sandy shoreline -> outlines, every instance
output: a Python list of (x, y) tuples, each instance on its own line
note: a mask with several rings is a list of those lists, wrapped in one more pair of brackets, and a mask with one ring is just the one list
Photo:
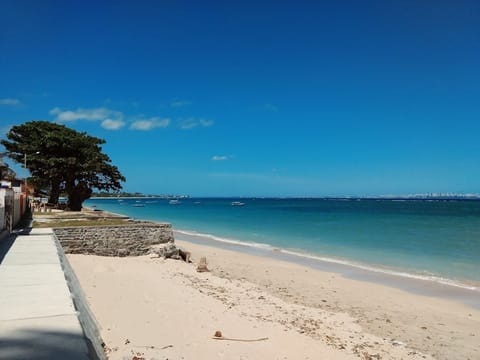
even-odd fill
[(446, 279), (435, 276), (425, 276), (398, 270), (387, 269), (366, 264), (357, 264), (345, 260), (321, 257), (306, 253), (277, 248), (252, 246), (242, 242), (211, 239), (209, 235), (196, 234), (179, 230), (174, 230), (175, 239), (199, 245), (204, 245), (275, 259), (289, 262), (326, 272), (336, 273), (346, 278), (374, 283), (408, 291), (416, 294), (442, 298), (463, 303), (480, 310), (480, 283), (471, 281)]
[[(207, 257), (211, 273), (196, 273), (194, 264), (148, 257), (128, 258), (109, 258), (80, 255), (68, 256), (102, 329), (102, 335), (108, 347), (113, 350), (109, 353), (110, 359), (132, 359), (137, 352), (146, 359), (375, 359), (423, 359), (431, 356), (441, 359), (475, 359), (480, 357), (479, 333), (480, 325), (480, 311), (458, 302), (415, 294), (373, 283), (349, 279), (337, 274), (317, 270), (296, 264), (183, 241), (175, 242), (191, 252), (194, 263), (202, 256)], [(216, 330), (221, 330), (224, 336), (248, 340), (269, 337), (259, 342), (222, 341), (211, 338)]]

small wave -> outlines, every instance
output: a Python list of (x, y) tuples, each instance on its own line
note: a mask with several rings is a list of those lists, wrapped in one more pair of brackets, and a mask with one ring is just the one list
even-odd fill
[(285, 249), (277, 247), (264, 243), (248, 242), (235, 239), (221, 237), (210, 234), (184, 230), (175, 230), (174, 232), (190, 236), (205, 238), (219, 242), (235, 245), (260, 249), (268, 251), (273, 251), (300, 258), (342, 265), (372, 272), (411, 279), (434, 282), (441, 284), (455, 287), (473, 291), (479, 291), (478, 287), (460, 282), (455, 280), (446, 278), (432, 274), (424, 275), (378, 267), (352, 261), (315, 255), (292, 250)]
[(423, 275), (377, 267), (351, 261), (339, 259), (319, 256), (283, 249), (278, 249), (279, 252), (290, 255), (320, 261), (338, 264), (357, 268), (363, 270), (389, 275), (418, 280), (431, 281), (442, 284), (474, 291), (478, 291), (478, 287), (462, 283), (458, 281), (434, 275)]
[(201, 233), (193, 231), (181, 230), (174, 230), (174, 232), (180, 233), (185, 235), (199, 237), (207, 238), (219, 242), (248, 247), (258, 248), (266, 250), (272, 250), (276, 249), (276, 248), (268, 244), (263, 243), (249, 242), (239, 240), (235, 239), (219, 237), (211, 234)]

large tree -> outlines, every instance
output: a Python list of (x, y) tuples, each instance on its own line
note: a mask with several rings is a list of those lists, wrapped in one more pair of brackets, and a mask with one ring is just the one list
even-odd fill
[(0, 154), (0, 180), (14, 180), (16, 176), (16, 173), (11, 169), (10, 168), (8, 164), (3, 163), (2, 159), (3, 155), (4, 154)]
[(32, 182), (48, 188), (50, 195), (49, 202), (57, 204), (60, 193), (64, 192), (68, 195), (69, 209), (74, 210), (81, 210), (83, 202), (91, 196), (93, 189), (109, 191), (117, 191), (123, 189), (121, 184), (125, 179), (116, 166), (112, 165), (109, 157), (102, 152), (101, 146), (106, 141), (58, 124), (46, 121), (31, 121), (21, 125), (13, 126), (7, 134), (7, 140), (0, 141), (8, 152), (10, 158), (20, 163), (24, 163), (26, 158), (26, 165), (32, 176)]

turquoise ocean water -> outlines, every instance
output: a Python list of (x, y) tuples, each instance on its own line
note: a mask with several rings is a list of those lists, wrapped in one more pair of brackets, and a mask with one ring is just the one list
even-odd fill
[[(273, 248), (307, 257), (345, 264), (380, 272), (393, 273), (408, 277), (428, 279), (464, 287), (479, 288), (480, 280), (480, 201), (412, 201), (372, 200), (286, 199), (245, 199), (191, 198), (182, 200), (180, 205), (171, 205), (165, 199), (90, 199), (84, 205), (112, 212), (124, 214), (137, 219), (171, 222), (176, 230), (186, 234), (202, 234), (212, 240), (240, 243), (259, 248)], [(231, 206), (232, 201), (242, 201), (246, 206)]]

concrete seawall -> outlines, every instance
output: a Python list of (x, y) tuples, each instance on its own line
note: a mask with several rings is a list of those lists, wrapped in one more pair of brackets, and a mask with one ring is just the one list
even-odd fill
[(79, 321), (86, 339), (90, 354), (93, 359), (103, 360), (107, 359), (103, 347), (103, 341), (100, 334), (100, 328), (93, 314), (88, 305), (86, 297), (78, 280), (56, 235), (54, 235), (59, 257), (66, 281), (70, 291), (75, 308), (77, 311)]

